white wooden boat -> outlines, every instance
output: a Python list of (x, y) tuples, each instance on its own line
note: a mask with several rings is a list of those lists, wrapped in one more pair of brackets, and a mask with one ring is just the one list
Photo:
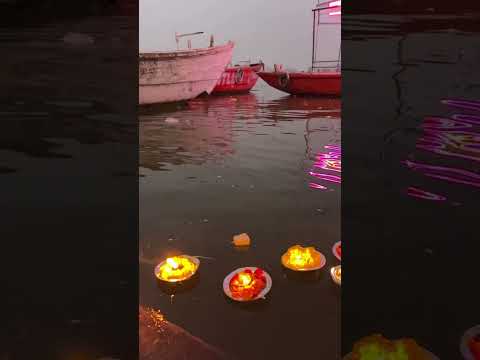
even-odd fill
[(234, 46), (233, 42), (218, 46), (213, 46), (213, 39), (209, 48), (180, 50), (169, 52), (139, 53), (139, 105), (147, 104), (177, 102), (194, 98), (203, 93), (210, 94), (223, 73), (227, 64), (231, 61)]

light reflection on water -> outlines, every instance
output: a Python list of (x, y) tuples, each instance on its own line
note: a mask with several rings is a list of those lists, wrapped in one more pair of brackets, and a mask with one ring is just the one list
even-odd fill
[(300, 131), (301, 125), (288, 126), (284, 123), (300, 120), (312, 120), (317, 122), (315, 129), (306, 131), (317, 137), (318, 133), (332, 134), (336, 137), (335, 141), (339, 142), (339, 126), (333, 123), (339, 123), (340, 111), (340, 99), (321, 99), (299, 98), (286, 96), (270, 99), (267, 89), (267, 95), (258, 96), (251, 94), (232, 96), (223, 96), (197, 99), (190, 101), (187, 105), (169, 111), (164, 109), (151, 113), (146, 112), (140, 116), (140, 167), (154, 170), (170, 170), (170, 165), (193, 164), (199, 165), (208, 161), (213, 161), (235, 153), (235, 145), (242, 133), (260, 136), (270, 135), (269, 127), (279, 127), (279, 135), (295, 135)]
[[(458, 184), (471, 186), (476, 188), (480, 187), (480, 174), (473, 170), (472, 162), (480, 162), (480, 134), (479, 130), (480, 120), (478, 114), (480, 110), (480, 101), (445, 100), (442, 103), (454, 109), (461, 110), (462, 114), (454, 114), (448, 117), (426, 117), (421, 126), (423, 133), (416, 143), (416, 149), (427, 153), (439, 155), (441, 164), (428, 162), (407, 160), (403, 162), (410, 170), (419, 172), (427, 177), (453, 184)], [(438, 194), (425, 190), (409, 186), (406, 193), (410, 196), (428, 200), (440, 201), (447, 200), (447, 196)], [(450, 159), (457, 159), (465, 161), (451, 166), (445, 163)]]
[[(313, 168), (309, 171), (309, 175), (313, 176), (315, 178), (315, 182), (310, 182), (309, 187), (316, 189), (326, 190), (328, 188), (323, 185), (318, 183), (317, 181), (324, 181), (339, 184), (341, 183), (341, 176), (339, 173), (341, 173), (341, 146), (337, 145), (326, 145), (324, 147), (326, 152), (317, 154), (315, 163), (313, 164)], [(334, 172), (332, 174), (328, 172)], [(336, 175), (333, 174), (337, 173)]]

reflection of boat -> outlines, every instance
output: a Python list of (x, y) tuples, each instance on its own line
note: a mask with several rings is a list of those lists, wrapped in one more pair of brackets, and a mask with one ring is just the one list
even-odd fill
[[(341, 0), (319, 3), (313, 11), (313, 33), (312, 64), (311, 71), (305, 72), (292, 72), (284, 71), (281, 65), (274, 65), (274, 71), (264, 72), (259, 72), (258, 76), (262, 78), (267, 84), (281, 91), (294, 95), (336, 96), (341, 95), (340, 49), (337, 61), (332, 61), (316, 60), (316, 55), (318, 31), (318, 25), (323, 24), (328, 24), (333, 25), (339, 23), (328, 22), (320, 23), (320, 16), (325, 13), (329, 16), (340, 15)], [(322, 64), (336, 62), (335, 66), (325, 66)]]
[(200, 98), (189, 101), (187, 105), (190, 110), (201, 110), (209, 116), (216, 116), (225, 119), (234, 119), (238, 116), (242, 116), (245, 118), (254, 118), (257, 114), (258, 103), (255, 95), (251, 93), (246, 93), (244, 94), (240, 94), (233, 96), (219, 96)]
[(169, 52), (139, 53), (139, 104), (146, 104), (176, 102), (194, 98), (203, 93), (211, 93), (226, 66), (231, 60), (234, 45), (231, 41), (225, 45), (213, 46), (213, 38), (210, 48), (180, 50)]
[[(247, 93), (234, 96), (224, 96), (202, 97), (188, 101), (182, 109), (176, 108), (169, 112), (159, 111), (141, 115), (139, 128), (140, 146), (140, 166), (153, 170), (164, 170), (168, 164), (173, 165), (185, 164), (200, 165), (209, 160), (219, 160), (234, 153), (234, 134), (236, 126), (245, 127), (244, 131), (249, 131), (246, 124), (270, 125), (274, 123), (285, 121), (306, 121), (306, 136), (311, 144), (330, 144), (339, 142), (340, 132), (340, 98), (323, 98), (294, 97), (286, 96), (278, 99), (262, 101), (253, 93)], [(307, 153), (314, 160), (316, 154), (320, 149), (308, 147)], [(169, 124), (164, 120), (171, 116), (175, 118), (176, 124)]]
[[(209, 160), (220, 159), (234, 153), (232, 124), (236, 111), (234, 102), (230, 108), (225, 109), (225, 104), (228, 98), (222, 97), (209, 97), (196, 99), (188, 103), (188, 106), (171, 114), (167, 113), (147, 114), (140, 117), (139, 131), (140, 149), (140, 166), (152, 170), (162, 170), (168, 165), (179, 165), (183, 164), (200, 165)], [(171, 125), (165, 122), (167, 116), (174, 116), (178, 123)], [(220, 103), (216, 105), (211, 102), (216, 100)]]
[(264, 68), (263, 63), (260, 62), (255, 64), (230, 66), (226, 68), (214, 89), (212, 94), (235, 93), (242, 93), (249, 92), (255, 85), (258, 79), (257, 71), (258, 72)]
[(284, 117), (290, 120), (298, 118), (297, 119), (323, 118), (328, 117), (337, 118), (341, 117), (341, 98), (313, 97), (298, 97), (287, 96), (273, 100), (264, 106), (260, 107), (263, 116), (269, 118), (280, 118)]

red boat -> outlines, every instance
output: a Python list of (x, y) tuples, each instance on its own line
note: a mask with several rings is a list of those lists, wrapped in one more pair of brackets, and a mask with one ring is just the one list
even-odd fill
[(295, 72), (291, 73), (283, 71), (275, 71), (273, 72), (259, 72), (258, 76), (262, 78), (267, 84), (281, 91), (294, 95), (306, 95), (329, 96), (341, 96), (341, 72)]
[(265, 67), (261, 61), (260, 63), (245, 65), (239, 65), (228, 67), (226, 69), (217, 83), (212, 93), (213, 94), (229, 94), (248, 93), (255, 85), (258, 79), (257, 73)]
[[(310, 71), (302, 72), (292, 72), (284, 71), (281, 65), (274, 65), (274, 71), (267, 72), (263, 71), (259, 72), (258, 76), (271, 86), (281, 91), (294, 95), (334, 96), (341, 96), (340, 48), (338, 54), (338, 59), (334, 60), (316, 60), (316, 56), (318, 44), (317, 39), (318, 33), (317, 29), (320, 24), (331, 25), (341, 24), (339, 23), (330, 21), (324, 22), (320, 22), (321, 15), (335, 16), (341, 14), (341, 0), (321, 2), (313, 10), (313, 35), (312, 58), (312, 66)], [(336, 63), (335, 65), (323, 66), (327, 63)]]

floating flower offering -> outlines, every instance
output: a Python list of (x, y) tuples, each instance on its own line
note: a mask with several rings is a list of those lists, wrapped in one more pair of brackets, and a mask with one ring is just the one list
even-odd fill
[(417, 344), (415, 340), (411, 339), (403, 339), (391, 341), (380, 335), (373, 335), (364, 338), (356, 342), (352, 352), (343, 359), (352, 360), (375, 360), (379, 359), (400, 360), (439, 360), (437, 357)]
[(170, 257), (158, 264), (155, 269), (155, 274), (158, 279), (163, 281), (170, 282), (177, 282), (186, 280), (190, 278), (195, 274), (199, 267), (200, 263), (199, 259), (188, 255), (180, 255), (178, 256)]
[(263, 298), (270, 289), (272, 284), (271, 276), (262, 269), (254, 267), (248, 267), (235, 270), (226, 277), (223, 283), (224, 293), (232, 299), (238, 301), (251, 301)]
[(326, 261), (324, 255), (319, 252), (313, 247), (306, 247), (306, 248), (296, 245), (289, 248), (286, 253), (282, 255), (281, 261), (284, 266), (289, 269), (296, 271), (308, 271), (317, 270), (321, 268), (325, 265)]
[(339, 266), (332, 267), (330, 272), (333, 280), (336, 284), (341, 285), (341, 265), (337, 265)]
[(480, 325), (478, 325), (465, 332), (464, 337), (463, 335), (461, 346), (461, 350), (463, 357), (467, 360), (480, 360)]
[(477, 334), (476, 336), (471, 338), (468, 342), (468, 346), (469, 350), (473, 356), (473, 359), (478, 360), (480, 360), (480, 335)]
[(334, 255), (337, 259), (341, 261), (341, 241), (339, 241), (335, 243), (332, 249)]

